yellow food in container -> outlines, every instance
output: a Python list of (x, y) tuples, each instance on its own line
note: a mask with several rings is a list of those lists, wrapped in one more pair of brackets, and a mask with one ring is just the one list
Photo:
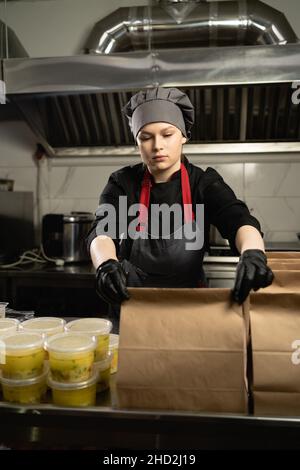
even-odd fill
[[(64, 332), (66, 322), (64, 319), (56, 317), (36, 317), (38, 318), (33, 318), (25, 321), (20, 324), (20, 330), (35, 332), (39, 333), (44, 334), (46, 338), (50, 336)], [(48, 360), (48, 354), (46, 351), (45, 355)]]
[(117, 372), (118, 360), (118, 355), (119, 339), (119, 335), (115, 334), (110, 334), (109, 337), (109, 350), (112, 354), (111, 365), (111, 374), (115, 373)]
[(69, 331), (73, 331), (90, 334), (96, 336), (97, 340), (97, 345), (95, 353), (95, 361), (99, 361), (105, 358), (109, 350), (109, 334), (112, 328), (112, 323), (108, 320), (101, 318), (83, 318), (76, 320), (72, 321), (66, 324), (66, 329)]
[(0, 339), (4, 336), (6, 336), (12, 334), (18, 330), (19, 324), (20, 323), (19, 320), (11, 318), (1, 318), (0, 321)]
[(3, 397), (5, 401), (18, 403), (23, 404), (32, 404), (39, 403), (43, 398), (45, 394), (47, 389), (47, 384), (46, 382), (48, 370), (45, 366), (43, 373), (37, 377), (26, 379), (22, 379), (18, 380), (1, 377), (1, 381), (3, 393)]
[(43, 348), (44, 338), (42, 335), (35, 333), (27, 333), (19, 331), (11, 335), (2, 338), (5, 347), (4, 358), (4, 363), (1, 368), (3, 377), (13, 379), (24, 379), (36, 377), (42, 374), (45, 356), (45, 352)]
[(47, 338), (45, 345), (47, 352), (48, 350), (49, 358), (49, 365), (51, 374), (54, 381), (60, 382), (73, 383), (85, 381), (91, 377), (92, 370), (92, 366), (94, 362), (94, 353), (96, 346), (96, 338), (88, 335), (78, 333), (67, 332)]
[(52, 391), (53, 404), (60, 406), (69, 406), (74, 407), (91, 406), (95, 405), (96, 401), (96, 393), (97, 371), (93, 370), (92, 376), (87, 380), (77, 383), (65, 383), (59, 382), (54, 380), (51, 374), (49, 374), (48, 379), (48, 384)]
[(113, 353), (109, 352), (106, 358), (101, 361), (95, 362), (94, 366), (98, 374), (97, 381), (97, 392), (102, 392), (108, 389), (109, 389), (110, 385), (111, 363), (112, 358), (112, 354)]

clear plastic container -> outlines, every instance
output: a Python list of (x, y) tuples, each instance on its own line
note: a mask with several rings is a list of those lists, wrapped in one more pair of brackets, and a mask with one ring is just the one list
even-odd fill
[(73, 331), (90, 334), (97, 337), (97, 345), (95, 353), (95, 361), (99, 361), (105, 358), (109, 350), (109, 334), (112, 328), (112, 323), (108, 320), (100, 318), (83, 318), (76, 320), (72, 321), (66, 324), (66, 330)]
[(11, 335), (5, 336), (2, 340), (5, 346), (5, 362), (1, 368), (3, 377), (13, 379), (26, 379), (36, 377), (42, 374), (45, 356), (45, 352), (43, 348), (44, 342), (44, 338), (42, 335), (35, 333), (27, 333), (19, 331)]
[(111, 365), (111, 374), (118, 372), (117, 371), (118, 363), (118, 359), (119, 339), (119, 335), (115, 334), (110, 334), (109, 337), (109, 350), (112, 354)]
[(96, 337), (78, 333), (66, 332), (64, 333), (48, 337), (45, 343), (45, 347), (49, 355), (49, 363), (51, 375), (53, 380), (59, 382), (73, 383), (80, 382), (87, 380), (91, 377), (92, 370), (92, 366), (94, 362), (94, 352), (96, 348)]
[(36, 318), (33, 318), (25, 321), (20, 324), (20, 330), (22, 330), (41, 333), (46, 335), (47, 337), (64, 332), (65, 323), (66, 323), (64, 319), (56, 317), (40, 317)]
[(8, 304), (7, 302), (0, 302), (0, 318), (5, 318), (6, 314), (6, 308)]
[(19, 326), (19, 320), (11, 318), (0, 318), (0, 339), (4, 336), (10, 335), (17, 331)]
[(48, 385), (52, 390), (52, 396), (54, 404), (60, 406), (70, 406), (74, 407), (91, 406), (95, 405), (96, 401), (96, 385), (98, 376), (97, 371), (93, 369), (92, 376), (88, 379), (84, 381), (77, 383), (64, 383), (54, 380), (50, 372), (48, 376)]
[(40, 403), (46, 393), (47, 387), (47, 382), (46, 382), (48, 370), (45, 366), (43, 373), (37, 377), (26, 379), (22, 379), (18, 380), (1, 377), (0, 381), (1, 381), (3, 393), (3, 397), (5, 401), (18, 403), (25, 404), (31, 404)]
[(108, 389), (109, 389), (110, 385), (111, 363), (112, 359), (112, 353), (108, 351), (107, 357), (101, 361), (95, 362), (94, 366), (98, 374), (97, 383), (97, 392), (102, 392)]

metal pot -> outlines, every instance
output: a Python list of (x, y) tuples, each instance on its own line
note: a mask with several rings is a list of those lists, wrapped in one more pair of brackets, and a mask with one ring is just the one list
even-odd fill
[(67, 262), (81, 262), (90, 260), (86, 247), (85, 239), (92, 225), (94, 218), (93, 213), (83, 212), (72, 212), (68, 214), (63, 215), (63, 259)]

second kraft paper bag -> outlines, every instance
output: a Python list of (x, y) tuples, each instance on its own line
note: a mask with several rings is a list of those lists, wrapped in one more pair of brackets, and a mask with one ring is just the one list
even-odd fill
[(272, 291), (267, 289), (263, 292), (251, 293), (250, 300), (250, 318), (253, 364), (253, 391), (254, 411), (255, 415), (280, 415), (284, 416), (291, 415), (300, 416), (300, 290), (296, 291), (295, 287), (289, 286), (289, 291), (284, 291), (284, 286), (277, 287), (277, 292), (274, 286)]
[(298, 270), (288, 269), (290, 270), (273, 270), (274, 279), (271, 285), (264, 289), (263, 293), (268, 293), (300, 292), (300, 271)]
[(119, 402), (118, 406), (124, 408), (164, 409), (169, 410), (196, 410), (216, 412), (246, 413), (248, 404), (246, 370), (247, 328), (248, 322), (242, 307), (230, 302), (230, 289), (169, 289), (139, 288), (130, 290), (131, 299), (122, 304), (120, 327), (119, 360), (116, 382)]

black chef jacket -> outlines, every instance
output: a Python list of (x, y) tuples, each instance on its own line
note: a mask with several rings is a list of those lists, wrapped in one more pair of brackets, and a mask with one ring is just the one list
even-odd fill
[[(245, 203), (237, 198), (232, 190), (224, 181), (220, 174), (209, 166), (205, 171), (191, 163), (184, 156), (184, 163), (188, 172), (190, 182), (193, 210), (196, 215), (196, 204), (204, 204), (205, 247), (208, 248), (210, 223), (214, 225), (219, 231), (224, 239), (228, 239), (231, 248), (235, 255), (239, 255), (235, 242), (236, 232), (242, 225), (249, 225), (254, 227), (262, 234), (259, 221), (251, 215)], [(114, 240), (118, 257), (120, 253), (120, 239), (118, 219), (119, 196), (127, 196), (127, 206), (138, 203), (140, 195), (142, 181), (146, 166), (140, 163), (135, 165), (125, 167), (111, 174), (109, 180), (100, 197), (99, 205), (108, 203), (115, 206), (117, 215), (116, 226), (116, 236)], [(151, 189), (150, 204), (161, 204), (165, 203), (170, 206), (175, 203), (182, 204), (182, 199), (180, 169), (174, 173), (168, 182), (153, 184)], [(96, 228), (98, 223), (104, 216), (99, 217), (96, 210), (96, 218), (86, 239), (88, 252), (92, 241), (97, 235)], [(130, 259), (131, 239), (128, 239), (122, 242), (122, 258)], [(127, 218), (129, 224), (131, 220), (136, 219), (136, 215)], [(149, 224), (151, 223), (149, 210)], [(171, 232), (177, 228), (173, 226)]]

